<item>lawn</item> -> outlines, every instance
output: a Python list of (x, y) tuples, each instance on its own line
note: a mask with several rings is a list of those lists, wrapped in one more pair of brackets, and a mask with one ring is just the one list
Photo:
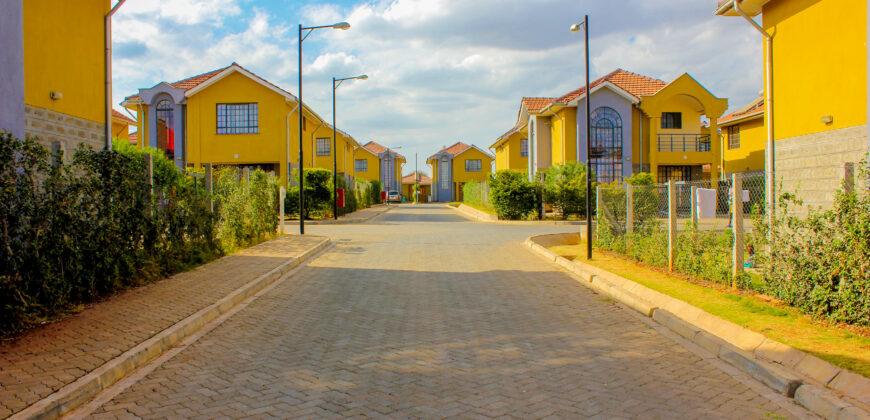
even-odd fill
[(693, 305), (719, 317), (730, 321), (775, 340), (816, 356), (837, 366), (870, 378), (870, 335), (867, 330), (845, 325), (830, 325), (800, 313), (795, 309), (779, 303), (775, 300), (763, 295), (732, 291), (721, 285), (706, 283), (667, 273), (661, 270), (640, 264), (622, 257), (617, 254), (599, 250), (593, 253), (592, 261), (585, 259), (586, 242), (580, 244), (550, 247), (552, 251), (567, 258), (582, 261), (611, 272), (655, 290)]
[(481, 206), (475, 204), (471, 204), (462, 202), (451, 202), (447, 204), (453, 207), (459, 207), (459, 205), (463, 204), (465, 205), (486, 213), (495, 215), (496, 214), (495, 210), (487, 207)]

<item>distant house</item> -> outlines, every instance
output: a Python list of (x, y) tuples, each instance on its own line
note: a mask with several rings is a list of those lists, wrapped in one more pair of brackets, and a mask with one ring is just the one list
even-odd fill
[(138, 132), (133, 132), (129, 134), (128, 139), (129, 143), (132, 145), (138, 145)]
[(518, 123), (513, 128), (495, 140), (494, 144), (490, 146), (490, 149), (495, 151), (495, 171), (508, 169), (523, 172), (529, 171), (528, 162), (529, 150), (527, 122)]
[(409, 201), (414, 201), (414, 186), (419, 185), (419, 202), (427, 202), (431, 192), (432, 179), (424, 174), (417, 172), (407, 175), (402, 178), (402, 195)]
[(121, 141), (130, 141), (129, 132), (129, 128), (131, 125), (135, 126), (138, 122), (118, 111), (114, 109), (112, 111), (112, 137)]
[(725, 147), (724, 156), (726, 174), (751, 171), (760, 171), (764, 169), (764, 161), (767, 135), (764, 120), (764, 99), (762, 95), (741, 108), (718, 119), (718, 123), (721, 130)]
[(378, 180), (382, 186), (382, 191), (399, 191), (401, 188), (401, 170), (402, 166), (406, 161), (405, 157), (394, 150), (379, 144), (373, 141), (370, 141), (354, 152), (354, 176), (363, 179), (371, 181)]
[(458, 142), (451, 146), (443, 148), (438, 152), (428, 158), (427, 163), (432, 167), (433, 179), (435, 183), (432, 188), (432, 201), (445, 202), (462, 201), (462, 188), (464, 183), (472, 181), (481, 182), (486, 182), (492, 169), (493, 156), (476, 146)]

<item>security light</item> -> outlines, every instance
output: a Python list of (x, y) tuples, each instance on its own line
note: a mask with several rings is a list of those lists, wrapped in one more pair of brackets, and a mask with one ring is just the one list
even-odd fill
[(570, 31), (573, 32), (578, 32), (581, 28), (584, 25), (581, 23), (577, 24), (573, 24), (570, 28)]
[(350, 29), (350, 24), (346, 22), (342, 22), (332, 25), (333, 30), (334, 29), (338, 29), (345, 30)]

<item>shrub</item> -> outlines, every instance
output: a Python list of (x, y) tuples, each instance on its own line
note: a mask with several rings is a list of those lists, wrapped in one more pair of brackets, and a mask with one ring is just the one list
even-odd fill
[[(332, 209), (332, 171), (316, 168), (314, 169), (304, 169), (304, 218), (309, 219), (313, 216), (324, 216), (327, 212), (331, 213)], [(299, 186), (293, 186), (287, 192), (285, 200), (285, 213), (290, 214), (299, 214)], [(294, 179), (298, 176), (298, 172), (294, 169)]]
[(475, 206), (485, 208), (492, 208), (489, 198), (486, 191), (487, 187), (486, 183), (470, 181), (463, 184), (463, 202)]
[(370, 182), (370, 186), (369, 190), (370, 198), (370, 204), (380, 204), (382, 201), (381, 197), (382, 185), (380, 181), (375, 180)]
[(526, 174), (517, 171), (509, 170), (502, 170), (490, 175), (490, 199), (493, 207), (500, 218), (505, 219), (512, 220), (524, 218), (535, 209), (536, 196), (535, 191), (535, 186), (527, 180)]
[[(577, 215), (586, 216), (586, 168), (584, 164), (575, 162), (569, 162), (562, 165), (550, 167), (545, 173), (543, 188), (544, 202), (554, 207), (564, 217), (571, 215)], [(594, 193), (596, 185), (594, 181), (591, 187)], [(595, 198), (593, 194), (591, 203), (594, 207)], [(592, 171), (592, 179), (595, 179), (594, 171)]]

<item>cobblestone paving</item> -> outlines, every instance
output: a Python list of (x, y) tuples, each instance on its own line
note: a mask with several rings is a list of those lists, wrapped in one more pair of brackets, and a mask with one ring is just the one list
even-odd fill
[(255, 418), (376, 417), (425, 418), (486, 418), (503, 416), (529, 418), (778, 418), (790, 415), (781, 407), (640, 321), (636, 315), (583, 287), (572, 278), (523, 248), (519, 241), (534, 231), (566, 231), (565, 227), (523, 227), (470, 223), (442, 206), (404, 206), (363, 225), (311, 227), (310, 232), (334, 237), (338, 245), (94, 412), (94, 418)]
[(234, 290), (264, 274), (322, 241), (323, 237), (303, 237), (286, 235), (162, 281), (121, 294), (57, 323), (33, 330), (13, 341), (0, 343), (0, 418), (5, 418), (54, 392), (170, 326), (225, 296)]

